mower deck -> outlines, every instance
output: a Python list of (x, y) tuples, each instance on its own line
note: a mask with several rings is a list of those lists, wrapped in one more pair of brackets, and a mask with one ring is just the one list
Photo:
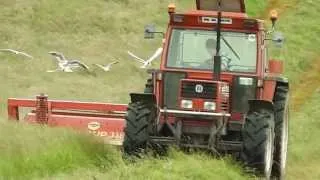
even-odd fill
[(18, 99), (12, 98), (8, 100), (8, 113), (9, 119), (17, 121), (21, 120), (19, 116), (21, 108), (31, 108), (32, 110), (23, 117), (23, 121), (33, 124), (45, 124), (51, 127), (66, 127), (86, 132), (104, 138), (108, 144), (118, 145), (122, 145), (122, 143), (124, 136), (123, 130), (125, 125), (124, 117), (127, 109), (127, 105), (89, 102), (62, 101), (48, 100), (46, 96), (38, 96), (36, 100), (28, 99)]

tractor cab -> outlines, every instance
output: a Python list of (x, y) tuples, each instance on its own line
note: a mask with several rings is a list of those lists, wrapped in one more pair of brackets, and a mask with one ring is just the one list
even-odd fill
[[(214, 65), (213, 61), (214, 57), (217, 53), (217, 33), (216, 29), (217, 21), (217, 13), (204, 11), (192, 11), (185, 14), (173, 14), (170, 20), (170, 26), (168, 32), (168, 36), (166, 52), (166, 56), (163, 60), (163, 68), (174, 69), (186, 69), (191, 71), (212, 72)], [(223, 17), (221, 23), (221, 33), (220, 54), (222, 59), (221, 66), (222, 73), (243, 73), (256, 74), (258, 70), (257, 67), (258, 51), (259, 39), (261, 42), (261, 31), (259, 31), (259, 22), (251, 19), (247, 19), (245, 14), (239, 13), (223, 13)]]
[[(266, 58), (266, 48), (261, 48), (264, 43), (265, 36), (262, 21), (249, 18), (245, 12), (245, 7), (242, 0), (234, 1), (222, 1), (219, 11), (222, 11), (219, 30), (220, 34), (219, 40), (217, 35), (218, 31), (218, 14), (217, 1), (201, 0), (197, 0), (197, 9), (182, 13), (177, 13), (173, 4), (168, 5), (169, 21), (163, 46), (164, 51), (161, 60), (160, 72), (154, 77), (162, 77), (156, 80), (157, 88), (153, 91), (156, 95), (158, 105), (175, 116), (177, 114), (209, 114), (213, 116), (223, 114), (238, 123), (243, 120), (244, 115), (249, 109), (248, 100), (257, 98), (261, 96), (261, 91), (257, 88), (262, 82), (261, 80), (264, 73)], [(219, 67), (215, 67), (214, 59), (218, 54), (221, 58)], [(151, 33), (155, 31), (153, 27), (147, 26), (146, 31)], [(210, 116), (200, 116), (200, 118), (213, 118)], [(218, 68), (218, 73), (213, 70)], [(219, 45), (219, 54), (217, 51)]]

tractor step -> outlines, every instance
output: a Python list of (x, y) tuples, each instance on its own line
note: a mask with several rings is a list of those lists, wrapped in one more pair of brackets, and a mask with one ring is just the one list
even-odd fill
[(177, 142), (175, 138), (171, 137), (163, 137), (151, 136), (150, 139), (151, 137), (151, 142), (152, 142), (164, 145), (171, 144), (175, 144)]
[[(217, 150), (226, 151), (241, 151), (242, 149), (242, 141), (219, 141), (216, 148)], [(177, 142), (175, 138), (171, 137), (163, 137), (151, 136), (151, 142), (152, 142), (163, 145), (177, 144)], [(203, 149), (207, 149), (209, 148), (208, 145), (204, 145), (186, 144), (180, 144), (180, 147), (197, 148)]]
[[(218, 143), (216, 148), (217, 150), (226, 151), (241, 151), (242, 147), (242, 142), (240, 141), (221, 141), (219, 142)], [(209, 149), (209, 146), (207, 145), (202, 145), (186, 144), (180, 144), (181, 147), (198, 148), (205, 149)]]
[(222, 150), (229, 151), (241, 151), (242, 149), (242, 141), (220, 141), (217, 146), (217, 149), (221, 150), (224, 151)]

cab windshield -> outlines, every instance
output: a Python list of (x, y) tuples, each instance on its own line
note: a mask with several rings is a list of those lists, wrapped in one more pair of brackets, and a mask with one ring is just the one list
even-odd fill
[[(216, 53), (216, 31), (200, 30), (173, 29), (170, 42), (167, 63), (167, 67), (172, 68), (184, 68), (206, 70), (212, 71), (213, 67), (213, 58)], [(257, 44), (257, 36), (253, 33), (231, 32), (221, 32), (221, 47), (220, 54), (222, 58), (221, 69), (227, 72), (245, 72), (252, 73), (256, 72)]]

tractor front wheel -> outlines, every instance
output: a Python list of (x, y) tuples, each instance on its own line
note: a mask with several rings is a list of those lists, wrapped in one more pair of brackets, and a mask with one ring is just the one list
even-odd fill
[(249, 167), (255, 170), (257, 175), (261, 175), (267, 179), (269, 179), (271, 175), (273, 161), (274, 141), (274, 116), (273, 112), (261, 108), (249, 112), (246, 118), (246, 122), (245, 122), (243, 130), (242, 129), (243, 147), (242, 151), (240, 154), (242, 161)]
[(124, 139), (123, 146), (124, 153), (128, 155), (139, 156), (147, 148), (147, 144), (149, 140), (149, 136), (150, 126), (149, 124), (152, 116), (152, 113), (149, 106), (145, 103), (140, 101), (138, 102), (130, 103), (128, 107), (127, 114), (125, 118), (126, 120), (126, 126), (124, 131), (125, 135)]

